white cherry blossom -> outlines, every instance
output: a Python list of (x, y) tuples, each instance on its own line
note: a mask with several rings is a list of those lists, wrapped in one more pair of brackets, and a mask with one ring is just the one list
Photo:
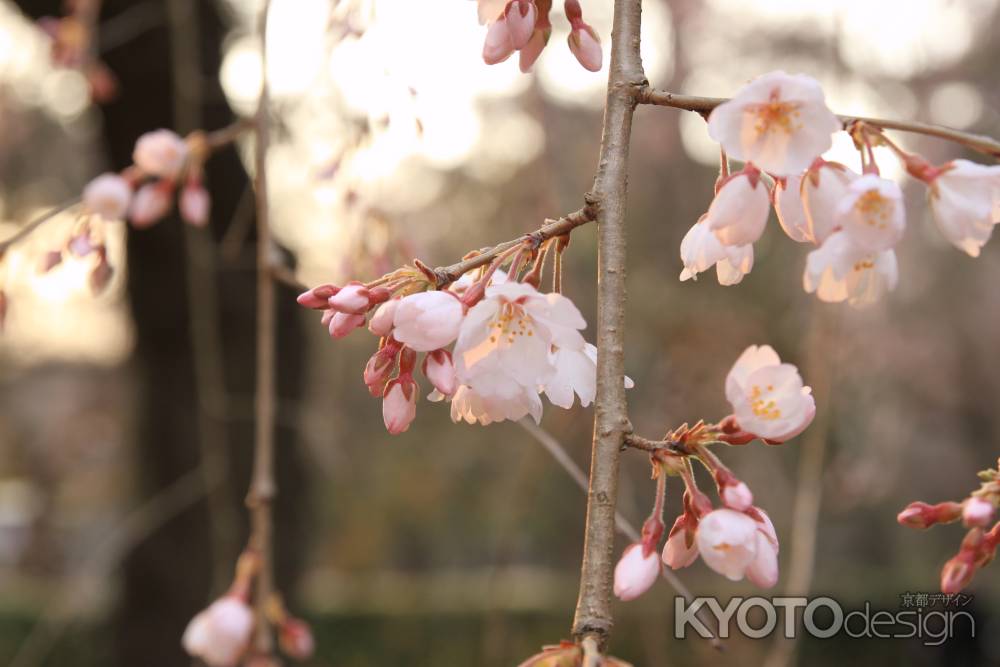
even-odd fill
[(254, 623), (254, 613), (244, 601), (232, 596), (226, 596), (215, 601), (209, 607), (198, 614), (189, 622), (182, 639), (182, 645), (191, 656), (199, 658), (211, 667), (234, 667), (248, 647)]
[(720, 284), (725, 285), (737, 284), (752, 269), (754, 258), (752, 245), (736, 246), (724, 246), (708, 226), (704, 216), (687, 232), (680, 246), (680, 254), (684, 267), (680, 275), (680, 280), (697, 279), (698, 274), (715, 266)]
[(126, 179), (117, 174), (105, 173), (93, 179), (83, 190), (82, 199), (84, 206), (88, 211), (96, 214), (109, 221), (123, 219), (128, 211), (132, 196), (132, 188)]
[(797, 174), (783, 179), (779, 179), (775, 187), (773, 204), (779, 224), (788, 236), (794, 241), (802, 243), (813, 241), (806, 215), (801, 191), (803, 178), (803, 174)]
[(699, 553), (709, 567), (732, 581), (737, 581), (743, 578), (757, 555), (757, 523), (744, 513), (729, 509), (716, 509), (702, 517), (699, 522), (696, 534), (696, 541)]
[(791, 175), (804, 170), (820, 155), (831, 147), (833, 133), (841, 128), (840, 122), (826, 105), (822, 89), (816, 79), (803, 75), (790, 75), (779, 70), (756, 78), (740, 89), (732, 99), (716, 107), (709, 116), (708, 129), (710, 136), (722, 146), (728, 155), (739, 160), (751, 162), (764, 171), (779, 176)]
[(860, 306), (874, 303), (886, 292), (894, 289), (898, 281), (898, 267), (894, 250), (887, 250), (876, 253), (867, 253), (857, 248), (845, 232), (837, 232), (827, 238), (819, 248), (808, 254), (803, 281), (804, 289), (810, 293), (815, 292), (820, 300), (827, 302), (837, 302), (848, 301), (851, 305)]
[(749, 346), (735, 363), (726, 378), (725, 389), (726, 396), (733, 409), (733, 415), (742, 430), (772, 442), (783, 442), (801, 433), (811, 422), (815, 415), (815, 402), (811, 394), (811, 388), (803, 385), (802, 378), (794, 365), (781, 362), (773, 348), (766, 346)]
[(756, 242), (764, 231), (770, 208), (768, 189), (762, 181), (758, 172), (733, 174), (721, 187), (712, 202), (707, 213), (706, 222), (722, 244), (730, 246), (742, 246)]
[(928, 197), (933, 217), (941, 232), (949, 242), (973, 257), (977, 257), (984, 244), (989, 240), (995, 224), (1000, 223), (1000, 165), (987, 166), (960, 159), (945, 164), (929, 184)]
[(138, 168), (148, 175), (170, 179), (176, 178), (182, 168), (187, 157), (187, 146), (183, 139), (171, 130), (160, 129), (142, 135), (137, 141), (133, 153), (133, 161)]
[(905, 214), (901, 191), (897, 183), (872, 174), (866, 174), (851, 182), (844, 197), (838, 202), (834, 220), (836, 226), (842, 228), (850, 237), (854, 245), (865, 252), (877, 252), (887, 250), (895, 246), (901, 240), (905, 227)]
[(428, 352), (446, 347), (458, 337), (464, 316), (464, 306), (454, 294), (448, 291), (432, 290), (403, 297), (395, 308), (393, 316), (394, 330), (394, 337), (400, 342), (419, 352)]

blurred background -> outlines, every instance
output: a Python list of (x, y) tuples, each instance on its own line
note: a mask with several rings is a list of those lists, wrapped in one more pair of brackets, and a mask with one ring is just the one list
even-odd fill
[[(210, 159), (205, 180), (214, 200), (210, 229), (196, 230), (171, 217), (148, 231), (107, 226), (110, 260), (116, 271), (109, 291), (93, 296), (83, 259), (41, 275), (38, 257), (64, 243), (75, 218), (63, 215), (6, 253), (0, 272), (11, 305), (0, 345), (0, 665), (189, 665), (179, 642), (186, 620), (226, 588), (248, 531), (243, 509), (253, 432), (254, 254), (248, 144)], [(757, 267), (738, 287), (679, 282), (679, 240), (710, 202), (718, 157), (699, 115), (660, 108), (638, 109), (630, 164), (627, 371), (637, 384), (628, 397), (637, 432), (653, 437), (685, 421), (724, 416), (723, 379), (746, 345), (767, 342), (800, 368), (818, 399), (819, 417), (805, 435), (780, 448), (755, 445), (720, 452), (774, 519), (782, 543), (780, 592), (810, 589), (853, 607), (899, 610), (903, 593), (936, 592), (941, 564), (957, 550), (963, 531), (954, 525), (920, 533), (897, 526), (894, 515), (911, 500), (960, 500), (977, 486), (975, 472), (996, 464), (1000, 398), (1000, 245), (988, 245), (976, 261), (949, 247), (932, 226), (921, 185), (905, 180), (910, 224), (899, 251), (900, 287), (878, 305), (862, 310), (819, 303), (800, 287), (807, 248), (792, 243), (774, 223), (757, 247)], [(360, 377), (374, 340), (360, 333), (336, 342), (282, 287), (279, 342), (278, 579), (293, 608), (314, 623), (319, 649), (310, 665), (510, 665), (567, 635), (576, 598), (585, 497), (527, 430), (509, 422), (485, 428), (451, 424), (446, 407), (423, 402), (411, 430), (391, 438)], [(438, 266), (580, 207), (596, 164), (606, 72), (583, 71), (566, 48), (561, 2), (554, 9), (555, 32), (533, 74), (521, 75), (514, 60), (489, 68), (479, 60), (484, 32), (470, 0), (273, 0), (268, 71), (278, 116), (270, 167), (276, 234), (286, 261), (306, 284), (376, 277), (414, 256)], [(3, 239), (40, 212), (77, 194), (94, 174), (128, 165), (135, 139), (150, 128), (215, 129), (252, 110), (262, 75), (250, 0), (105, 0), (100, 14), (96, 53), (114, 81), (52, 63), (50, 40), (36, 22), (67, 9), (57, 0), (0, 2), (0, 229)], [(642, 48), (649, 80), (660, 89), (722, 97), (756, 74), (779, 68), (816, 76), (837, 112), (927, 121), (1000, 136), (998, 0), (759, 0), (645, 0)], [(1000, 576), (987, 568), (971, 586), (977, 634), (928, 649), (917, 640), (730, 640), (721, 654), (699, 639), (673, 640), (673, 592), (664, 582), (635, 603), (617, 604), (613, 653), (636, 664), (1000, 664)], [(567, 256), (566, 292), (594, 324), (595, 229), (577, 230)], [(547, 410), (542, 426), (585, 468), (589, 459), (591, 409)], [(653, 489), (643, 455), (624, 454), (620, 511), (637, 525), (648, 512)], [(752, 595), (749, 584), (728, 582), (697, 563), (679, 574), (696, 595)], [(942, 141), (895, 133), (892, 138), (936, 162), (969, 155)], [(609, 47), (611, 0), (583, 0), (585, 16)], [(845, 134), (827, 156), (860, 166)], [(884, 176), (901, 175), (890, 155), (879, 155)], [(668, 487), (668, 517), (679, 509), (680, 489)]]

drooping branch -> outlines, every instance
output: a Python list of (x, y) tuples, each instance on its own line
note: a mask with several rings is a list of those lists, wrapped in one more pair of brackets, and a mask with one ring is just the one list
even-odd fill
[[(926, 135), (950, 141), (964, 146), (972, 150), (1000, 159), (1000, 142), (990, 137), (961, 131), (943, 126), (912, 121), (903, 121), (842, 114), (837, 114), (845, 129), (857, 121), (885, 130), (894, 130)], [(637, 99), (639, 103), (691, 111), (706, 115), (719, 105), (727, 101), (727, 98), (719, 98), (685, 95), (657, 90), (645, 85), (638, 92)]]
[(593, 439), (580, 589), (572, 630), (575, 639), (581, 643), (590, 636), (603, 650), (613, 625), (611, 609), (612, 577), (614, 566), (614, 531), (618, 481), (619, 451), (626, 433), (630, 431), (624, 385), (624, 318), (626, 295), (625, 275), (626, 238), (625, 229), (628, 156), (636, 94), (646, 82), (639, 52), (641, 12), (641, 0), (615, 0), (611, 56), (600, 156), (592, 193), (598, 227), (598, 260), (597, 377)]

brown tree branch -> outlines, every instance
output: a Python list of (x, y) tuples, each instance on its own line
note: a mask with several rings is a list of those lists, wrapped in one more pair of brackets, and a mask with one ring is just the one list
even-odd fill
[(266, 31), (270, 0), (265, 0), (260, 10), (258, 25), (258, 37), (261, 53), (262, 82), (256, 116), (255, 173), (257, 252), (256, 395), (256, 423), (253, 473), (246, 503), (251, 513), (251, 529), (250, 546), (261, 559), (255, 594), (256, 622), (254, 653), (267, 657), (273, 653), (273, 638), (268, 618), (268, 610), (273, 593), (272, 533), (273, 529), (272, 503), (277, 491), (274, 473), (274, 437), (276, 386), (275, 379), (275, 345), (276, 331), (275, 286), (271, 273), (271, 244), (267, 171), (267, 154), (269, 146), (269, 90), (267, 78)]
[(601, 147), (592, 198), (599, 230), (598, 255), (597, 379), (592, 452), (580, 589), (572, 630), (573, 637), (580, 643), (591, 636), (603, 651), (612, 628), (611, 598), (614, 561), (614, 535), (619, 453), (625, 434), (630, 431), (624, 385), (624, 318), (626, 294), (625, 275), (626, 238), (625, 227), (629, 143), (637, 93), (646, 82), (639, 52), (641, 12), (641, 0), (615, 0), (611, 56)]
[[(925, 135), (947, 140), (1000, 160), (1000, 141), (987, 136), (964, 132), (943, 126), (911, 121), (906, 121), (837, 114), (844, 128), (857, 121), (882, 129), (895, 130)], [(638, 92), (637, 99), (639, 103), (652, 105), (669, 107), (696, 112), (705, 115), (729, 99), (685, 95), (657, 90), (644, 85)]]

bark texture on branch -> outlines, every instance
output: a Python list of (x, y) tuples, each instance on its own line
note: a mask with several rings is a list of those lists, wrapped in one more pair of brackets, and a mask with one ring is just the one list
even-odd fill
[(637, 101), (637, 93), (646, 83), (639, 52), (640, 38), (641, 0), (616, 0), (612, 33), (612, 49), (601, 147), (597, 172), (589, 200), (595, 208), (598, 227), (598, 254), (597, 383), (591, 466), (580, 589), (572, 631), (577, 642), (592, 637), (603, 650), (612, 627), (611, 600), (614, 557), (615, 514), (620, 448), (629, 427), (624, 386), (624, 336), (626, 236), (625, 231), (628, 156), (633, 114)]

